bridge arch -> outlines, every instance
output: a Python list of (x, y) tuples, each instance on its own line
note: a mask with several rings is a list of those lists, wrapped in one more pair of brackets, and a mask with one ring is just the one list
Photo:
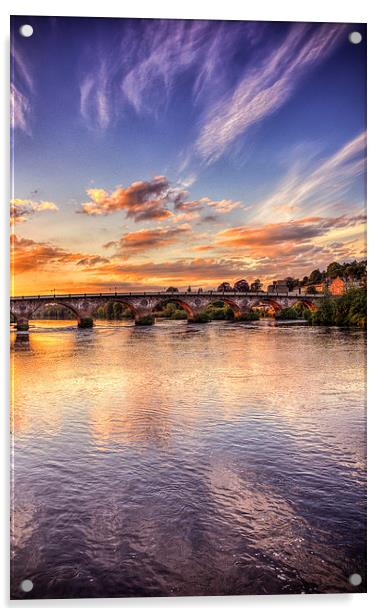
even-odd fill
[(266, 306), (273, 308), (275, 312), (282, 310), (282, 305), (274, 299), (268, 298), (261, 298), (251, 305), (251, 310), (253, 310), (259, 307)]
[(194, 315), (194, 312), (190, 305), (182, 299), (177, 297), (172, 297), (170, 296), (157, 302), (153, 307), (152, 312), (156, 310), (159, 306), (168, 304), (169, 303), (173, 303), (180, 307), (182, 309), (187, 313), (188, 319), (192, 319)]
[[(226, 297), (222, 297), (215, 301), (221, 301), (232, 309), (234, 314), (234, 317), (238, 317), (242, 314), (241, 310), (237, 303), (233, 300), (229, 298)], [(214, 300), (213, 302), (210, 303), (214, 303)]]
[(301, 304), (306, 308), (312, 312), (314, 312), (316, 309), (317, 311), (317, 305), (316, 307), (315, 303), (310, 300), (306, 299), (302, 299), (298, 298), (296, 302), (293, 303), (291, 307), (293, 308), (298, 305)]
[(52, 301), (52, 300), (45, 301), (47, 302), (42, 301), (36, 306), (32, 310), (29, 315), (29, 319), (31, 320), (36, 312), (41, 309), (47, 306), (62, 306), (66, 308), (72, 312), (78, 321), (81, 317), (79, 311), (69, 303), (67, 303), (64, 301), (57, 300)]
[(109, 298), (104, 298), (104, 301), (98, 302), (96, 306), (95, 304), (94, 310), (98, 310), (97, 309), (105, 306), (110, 302), (120, 304), (128, 308), (132, 314), (134, 319), (137, 316), (138, 312), (137, 308), (133, 303), (128, 300), (124, 298), (116, 297), (107, 297)]

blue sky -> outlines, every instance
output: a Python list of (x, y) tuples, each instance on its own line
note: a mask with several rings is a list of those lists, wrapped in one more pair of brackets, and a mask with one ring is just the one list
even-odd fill
[[(75, 284), (82, 289), (102, 289), (110, 285), (155, 288), (170, 284), (214, 286), (219, 281), (244, 277), (268, 279), (303, 274), (332, 262), (364, 257), (366, 86), (366, 29), (365, 25), (75, 18), (15, 17), (11, 22), (14, 182), (11, 210), (13, 220), (15, 289), (23, 292), (47, 289), (59, 269), (64, 290)], [(35, 33), (29, 38), (20, 37), (19, 28), (24, 23), (32, 24)], [(348, 34), (357, 29), (364, 37), (359, 45), (350, 44)]]

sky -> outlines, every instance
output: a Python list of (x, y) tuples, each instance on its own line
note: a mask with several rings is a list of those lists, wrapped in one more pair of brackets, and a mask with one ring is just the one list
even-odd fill
[[(11, 145), (12, 149), (11, 254), (13, 295), (76, 292), (162, 290), (170, 286), (212, 289), (224, 281), (260, 279), (264, 284), (288, 276), (301, 277), (334, 261), (342, 262), (365, 258), (366, 190), (366, 25), (354, 24), (31, 17), (11, 18)], [(33, 36), (23, 38), (18, 29), (25, 23), (33, 25)], [(359, 45), (352, 44), (347, 37), (356, 29), (364, 38)]]

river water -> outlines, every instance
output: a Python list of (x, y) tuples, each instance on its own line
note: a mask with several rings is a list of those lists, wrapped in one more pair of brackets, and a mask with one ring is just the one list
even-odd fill
[[(35, 321), (28, 334), (11, 332), (13, 378), (13, 501), (11, 585), (13, 598), (34, 598), (352, 592), (366, 591), (365, 505), (365, 332), (267, 322), (236, 324), (221, 322), (198, 326), (175, 321), (161, 321), (152, 327), (136, 327), (129, 324), (101, 322), (92, 330), (80, 330), (70, 321)], [(356, 572), (362, 576), (362, 584), (354, 588), (347, 578)], [(31, 580), (34, 588), (27, 594), (19, 587), (23, 579)]]

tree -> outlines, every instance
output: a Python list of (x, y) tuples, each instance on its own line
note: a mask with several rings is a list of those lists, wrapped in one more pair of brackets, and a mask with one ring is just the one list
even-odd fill
[(220, 292), (229, 292), (233, 291), (233, 290), (229, 282), (223, 282), (217, 287), (217, 291)]
[(318, 283), (322, 282), (322, 275), (319, 269), (316, 269), (312, 271), (309, 277), (309, 283), (316, 284), (320, 284)]
[(316, 286), (310, 285), (307, 288), (307, 293), (310, 294), (316, 294), (317, 292), (317, 291), (315, 287)]
[(261, 283), (260, 279), (256, 279), (250, 286), (250, 290), (254, 292), (258, 292), (261, 291), (262, 287), (262, 283)]
[(286, 279), (285, 277), (285, 281), (289, 291), (291, 291), (295, 288), (299, 286), (300, 286), (300, 281), (291, 277), (287, 277)]
[(166, 290), (167, 293), (177, 293), (179, 292), (178, 288), (170, 286)]
[(244, 279), (237, 281), (234, 285), (234, 290), (240, 292), (249, 292), (250, 290), (250, 288), (248, 282), (245, 280)]
[(344, 264), (344, 277), (347, 279), (365, 281), (367, 272), (367, 263), (365, 260), (358, 262), (355, 259), (352, 263)]
[(327, 276), (332, 280), (338, 277), (343, 277), (345, 268), (344, 266), (337, 262), (333, 262), (328, 265), (327, 270)]

